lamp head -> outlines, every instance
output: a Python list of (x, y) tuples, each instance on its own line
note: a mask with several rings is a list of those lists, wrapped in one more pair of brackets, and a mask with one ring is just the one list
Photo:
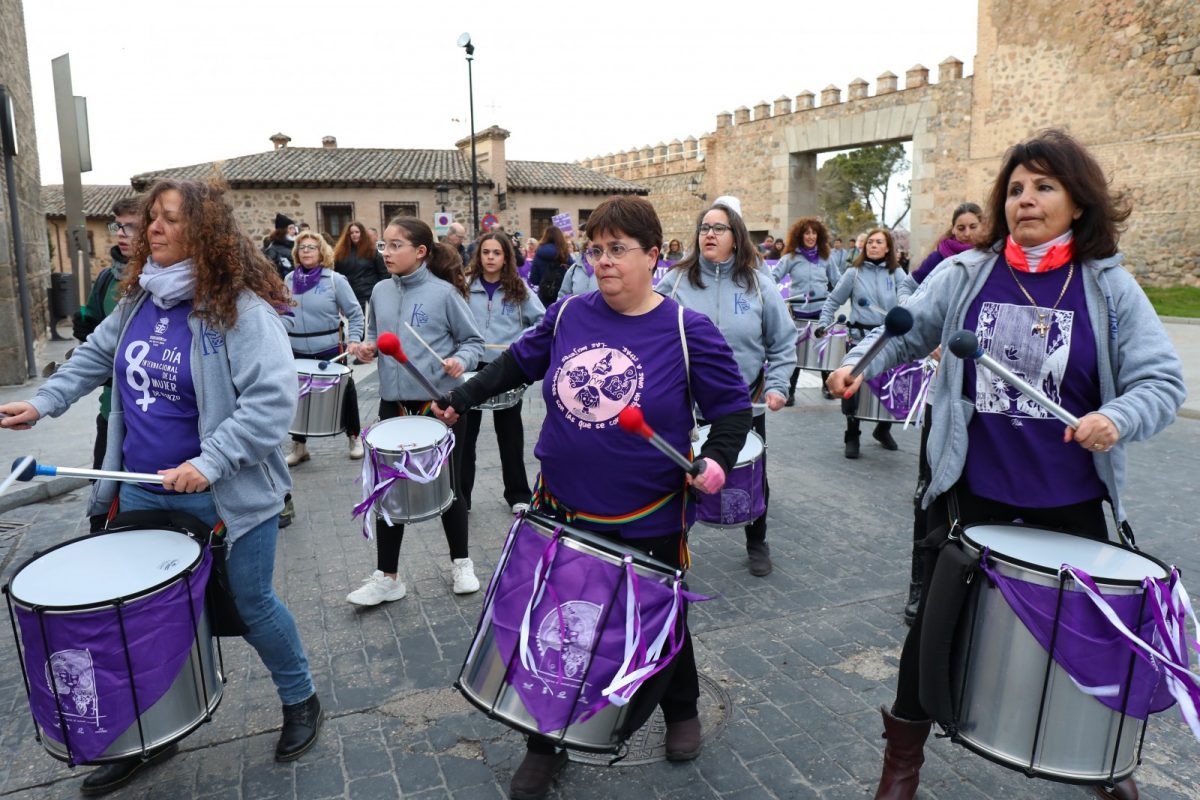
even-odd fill
[(474, 52), (474, 46), (471, 40), (470, 34), (467, 32), (463, 32), (457, 40), (457, 46), (465, 48), (468, 56), (472, 56)]

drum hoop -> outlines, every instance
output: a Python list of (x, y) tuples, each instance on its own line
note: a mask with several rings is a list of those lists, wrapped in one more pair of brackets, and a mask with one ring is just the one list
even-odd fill
[[(297, 374), (312, 377), (322, 377), (342, 379), (352, 375), (353, 370), (349, 367), (343, 364), (331, 362), (326, 369), (337, 368), (337, 371), (329, 371), (321, 370), (316, 372), (296, 366)], [(296, 361), (311, 361), (319, 363), (320, 359), (296, 359)]]
[[(759, 441), (761, 448), (757, 457), (737, 461), (733, 468), (736, 469), (751, 465), (764, 459), (766, 452), (766, 443), (756, 431), (752, 430), (747, 432), (747, 439), (752, 436)], [(701, 426), (703, 428), (711, 428), (711, 425)], [(741, 454), (739, 450), (739, 458)]]
[[(207, 548), (205, 542), (200, 542), (184, 529), (169, 525), (163, 525), (152, 528), (141, 526), (124, 526), (78, 537), (62, 542), (47, 549), (37, 552), (19, 565), (13, 574), (13, 578), (3, 586), (3, 591), (11, 597), (20, 606), (35, 613), (76, 613), (114, 607), (122, 605), (154, 595), (180, 582), (194, 573), (202, 561)], [(152, 586), (127, 595), (90, 603), (65, 606), (37, 604), (23, 600), (11, 590), (11, 582), (30, 564), (53, 551), (84, 540), (94, 539), (100, 536), (131, 531), (132, 530), (163, 530), (182, 534), (199, 545), (199, 553), (191, 563), (170, 578)]]
[[(375, 453), (389, 455), (402, 455), (406, 453), (422, 453), (436, 448), (452, 433), (451, 428), (436, 418), (416, 415), (406, 415), (379, 421), (372, 425), (363, 438), (363, 445)], [(370, 441), (370, 434), (387, 423), (403, 421), (413, 419), (431, 422), (435, 422), (443, 426), (445, 433), (430, 444), (399, 448), (383, 447)]]
[(560, 527), (564, 536), (570, 540), (563, 543), (581, 552), (591, 553), (595, 552), (612, 555), (630, 556), (635, 566), (642, 566), (669, 575), (682, 571), (631, 547), (626, 553), (613, 549), (613, 540), (585, 530), (580, 529), (533, 511), (526, 511), (525, 520), (552, 532)]
[[(963, 542), (970, 544), (972, 548), (982, 552), (987, 546), (970, 537), (969, 533), (971, 528), (980, 526), (995, 527), (1007, 527), (1045, 531), (1067, 535), (1076, 535), (1063, 531), (1057, 531), (1039, 526), (1008, 522), (989, 522), (985, 523), (973, 523), (960, 527), (960, 537)], [(1059, 570), (1033, 563), (990, 548), (988, 552), (994, 558), (1007, 564), (1034, 572), (1046, 577), (1059, 579)], [(1167, 577), (1171, 574), (1171, 567), (1161, 560), (1142, 551), (1127, 547), (1122, 543), (1109, 540), (1092, 540), (1080, 536), (1079, 538), (1110, 546), (1142, 557), (1162, 568)], [(1121, 587), (1142, 587), (1142, 580), (1103, 577), (1089, 574), (1098, 585)]]

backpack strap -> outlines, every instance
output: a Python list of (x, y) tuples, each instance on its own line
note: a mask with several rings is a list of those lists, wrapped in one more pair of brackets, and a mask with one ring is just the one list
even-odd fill
[(679, 332), (685, 368), (685, 378), (687, 386), (688, 403), (693, 419), (693, 427), (689, 434), (691, 441), (695, 442), (699, 439), (698, 428), (698, 420), (696, 414), (696, 408), (693, 396), (690, 378), (690, 359), (685, 330), (684, 317), (684, 309), (682, 305), (677, 304)]
[(574, 299), (577, 295), (569, 295), (563, 302), (557, 315), (556, 316), (552, 332), (552, 337), (556, 336), (559, 325), (566, 308), (570, 301)]

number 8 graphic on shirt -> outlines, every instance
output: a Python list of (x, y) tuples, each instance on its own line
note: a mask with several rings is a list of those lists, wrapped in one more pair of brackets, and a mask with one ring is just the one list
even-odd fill
[(132, 342), (127, 346), (125, 354), (126, 359), (129, 363), (126, 369), (126, 379), (129, 386), (135, 390), (142, 392), (142, 397), (135, 401), (145, 412), (156, 399), (150, 395), (149, 389), (151, 384), (147, 371), (140, 365), (150, 351), (150, 345), (144, 341), (137, 340)]

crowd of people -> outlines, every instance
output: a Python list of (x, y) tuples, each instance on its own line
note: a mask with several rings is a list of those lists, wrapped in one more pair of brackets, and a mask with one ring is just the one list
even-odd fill
[[(1121, 500), (1127, 443), (1151, 437), (1171, 422), (1185, 396), (1179, 360), (1143, 292), (1121, 264), (1117, 238), (1128, 210), (1090, 154), (1068, 135), (1052, 131), (1010, 148), (984, 207), (966, 201), (952, 212), (949, 229), (911, 276), (888, 228), (865, 231), (848, 250), (819, 218), (802, 217), (781, 237), (753, 243), (737, 198), (726, 196), (699, 210), (688, 241), (665, 240), (655, 207), (643, 197), (614, 197), (599, 204), (586, 221), (582, 248), (554, 226), (522, 245), (500, 230), (466, 241), (461, 229), (438, 242), (428, 224), (411, 216), (391, 218), (380, 236), (355, 221), (333, 243), (281, 214), (262, 248), (241, 232), (221, 186), (162, 180), (139, 200), (114, 207), (115, 259), (77, 319), (78, 350), (30, 401), (0, 405), (3, 428), (24, 429), (104, 385), (94, 458), (98, 467), (162, 474), (162, 486), (97, 481), (88, 511), (96, 528), (116, 509), (181, 509), (228, 531), (230, 577), (250, 641), (276, 684), (284, 718), (275, 759), (296, 759), (316, 741), (323, 717), (298, 630), (271, 586), (276, 537), (296, 470), (311, 457), (301, 434), (283, 452), (299, 392), (292, 358), (378, 360), (379, 420), (418, 415), (439, 420), (454, 433), (447, 462), (453, 497), (441, 513), (455, 594), (479, 591), (468, 540), (483, 404), (490, 398), (540, 382), (547, 411), (533, 452), (541, 470), (531, 486), (525, 466), (522, 402), (493, 411), (506, 505), (571, 524), (682, 571), (698, 496), (721, 493), (751, 430), (766, 443), (766, 417), (795, 403), (798, 329), (826, 334), (847, 302), (848, 355), (825, 372), (826, 397), (843, 400), (845, 457), (859, 457), (858, 400), (863, 381), (899, 364), (939, 355), (953, 334), (965, 327), (1081, 420), (1065, 427), (969, 360), (942, 358), (924, 422), (912, 545), (913, 578), (906, 610), (911, 625), (901, 659), (895, 703), (881, 710), (887, 743), (876, 800), (914, 797), (931, 720), (920, 704), (920, 645), (929, 580), (946, 537), (965, 523), (1017, 520), (1104, 541), (1126, 520)], [(662, 707), (668, 760), (687, 761), (701, 753), (698, 676), (687, 627), (675, 658), (637, 694), (642, 713)], [(375, 569), (346, 599), (364, 607), (405, 597), (399, 564), (404, 523), (374, 519)], [(512, 798), (544, 798), (567, 757), (554, 740), (529, 731), (526, 756), (511, 779)], [(696, 469), (688, 472), (650, 447), (632, 448), (616, 424), (620, 411), (633, 403), (675, 453), (694, 456)], [(763, 470), (761, 512), (744, 521), (747, 568), (757, 577), (773, 571), (767, 532), (770, 492)], [(149, 762), (135, 759), (105, 766), (85, 778), (84, 792), (99, 795), (125, 783)], [(351, 381), (342, 420), (351, 460), (364, 457), (360, 411)], [(913, 317), (911, 331), (887, 337), (881, 326), (888, 311), (901, 304)], [(1101, 797), (1136, 798), (1133, 778), (1095, 788)], [(409, 364), (381, 356), (388, 335), (397, 337)], [(872, 438), (895, 451), (890, 422), (877, 422)], [(159, 377), (183, 388), (169, 397), (150, 388)], [(852, 373), (870, 348), (880, 355)], [(703, 445), (694, 445), (698, 427), (709, 426)], [(517, 270), (530, 261), (528, 282)]]

